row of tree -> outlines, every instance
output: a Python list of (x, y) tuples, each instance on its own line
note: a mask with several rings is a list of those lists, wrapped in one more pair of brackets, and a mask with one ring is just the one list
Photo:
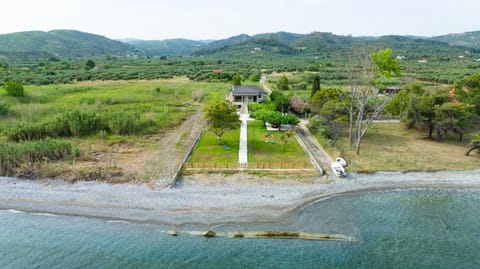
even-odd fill
[(435, 133), (437, 141), (442, 141), (448, 132), (452, 132), (458, 135), (460, 142), (463, 138), (463, 135), (471, 128), (475, 114), (474, 108), (471, 104), (460, 101), (457, 97), (456, 90), (441, 90), (433, 93), (423, 89), (421, 84), (416, 83), (407, 86), (392, 98), (390, 102), (386, 107), (386, 112), (391, 114), (400, 116), (409, 129), (414, 128), (420, 130), (427, 130), (429, 139), (433, 139)]

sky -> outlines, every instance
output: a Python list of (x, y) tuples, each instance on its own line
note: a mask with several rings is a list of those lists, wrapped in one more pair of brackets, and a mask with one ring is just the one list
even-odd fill
[(480, 30), (480, 21), (479, 16), (480, 0), (314, 0), (170, 0), (6, 0), (1, 3), (0, 26), (0, 34), (23, 31), (39, 30), (44, 31), (59, 29), (72, 29), (102, 35), (113, 39), (132, 38), (151, 40), (158, 40), (172, 38), (183, 38), (199, 40), (221, 39), (244, 33), (249, 35), (282, 31), (305, 34), (313, 32), (329, 32), (341, 35), (366, 36), (395, 35), (412, 35), (431, 36)]

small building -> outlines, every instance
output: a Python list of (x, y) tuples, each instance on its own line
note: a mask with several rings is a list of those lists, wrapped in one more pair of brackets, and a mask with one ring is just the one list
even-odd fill
[(395, 87), (388, 87), (385, 89), (385, 93), (389, 95), (393, 95), (400, 91), (401, 89), (401, 88), (397, 86)]
[(238, 106), (240, 108), (244, 104), (253, 103), (257, 103), (262, 102), (265, 98), (265, 93), (259, 87), (250, 85), (240, 85), (236, 86), (233, 86), (229, 92), (227, 96), (227, 100), (233, 104)]

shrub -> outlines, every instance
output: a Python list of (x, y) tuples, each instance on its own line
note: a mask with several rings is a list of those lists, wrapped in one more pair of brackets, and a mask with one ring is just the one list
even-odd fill
[(99, 119), (96, 113), (92, 111), (83, 111), (75, 110), (63, 114), (58, 123), (60, 125), (63, 127), (68, 127), (68, 135), (65, 131), (65, 135), (78, 136), (88, 135), (93, 133), (99, 130)]
[(31, 141), (20, 144), (20, 153), (23, 155), (21, 159), (25, 161), (33, 163), (35, 162), (47, 160), (60, 160), (69, 157), (71, 157), (73, 152), (74, 152), (72, 144), (66, 141), (57, 139), (49, 138), (45, 138), (47, 139), (36, 141)]
[(21, 97), (25, 96), (24, 89), (23, 85), (21, 83), (13, 81), (9, 81), (5, 83), (4, 87), (8, 95), (16, 97)]
[(283, 117), (282, 124), (286, 124), (297, 125), (299, 123), (299, 119), (295, 115), (289, 114), (284, 116)]
[(134, 134), (138, 132), (140, 128), (140, 114), (137, 112), (131, 112), (119, 111), (117, 112), (106, 112), (101, 115), (101, 121), (103, 126), (108, 128), (110, 132), (116, 135), (120, 135)]
[(14, 127), (7, 130), (7, 136), (9, 140), (15, 141), (36, 140), (46, 138), (47, 134), (45, 130), (45, 126), (43, 123), (39, 123), (21, 122)]
[(0, 103), (0, 118), (5, 117), (7, 117), (14, 113), (11, 111), (11, 105), (8, 103)]
[(49, 137), (64, 137), (88, 135), (100, 129), (99, 120), (95, 112), (85, 111), (87, 112), (79, 111), (70, 111), (50, 121), (37, 123), (23, 122), (20, 123), (16, 126), (7, 131), (7, 137), (11, 140), (15, 141), (36, 140), (43, 139)]
[(74, 155), (72, 154), (77, 152), (69, 142), (56, 139), (47, 138), (43, 140), (23, 142), (24, 143), (0, 143), (0, 176), (13, 176), (17, 170), (22, 164), (29, 163), (37, 163), (43, 161), (68, 159)]
[(318, 115), (316, 115), (311, 118), (310, 119), (308, 124), (308, 128), (314, 132), (318, 132), (322, 126), (324, 126), (326, 123), (325, 119)]
[(14, 173), (16, 168), (20, 166), (21, 163), (19, 157), (18, 150), (12, 145), (8, 143), (0, 143), (0, 175), (5, 176), (10, 176)]

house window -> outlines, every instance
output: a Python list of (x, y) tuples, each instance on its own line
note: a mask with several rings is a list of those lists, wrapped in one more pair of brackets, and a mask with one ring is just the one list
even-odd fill
[(235, 96), (234, 98), (234, 102), (241, 102), (242, 101), (242, 97), (240, 96)]

